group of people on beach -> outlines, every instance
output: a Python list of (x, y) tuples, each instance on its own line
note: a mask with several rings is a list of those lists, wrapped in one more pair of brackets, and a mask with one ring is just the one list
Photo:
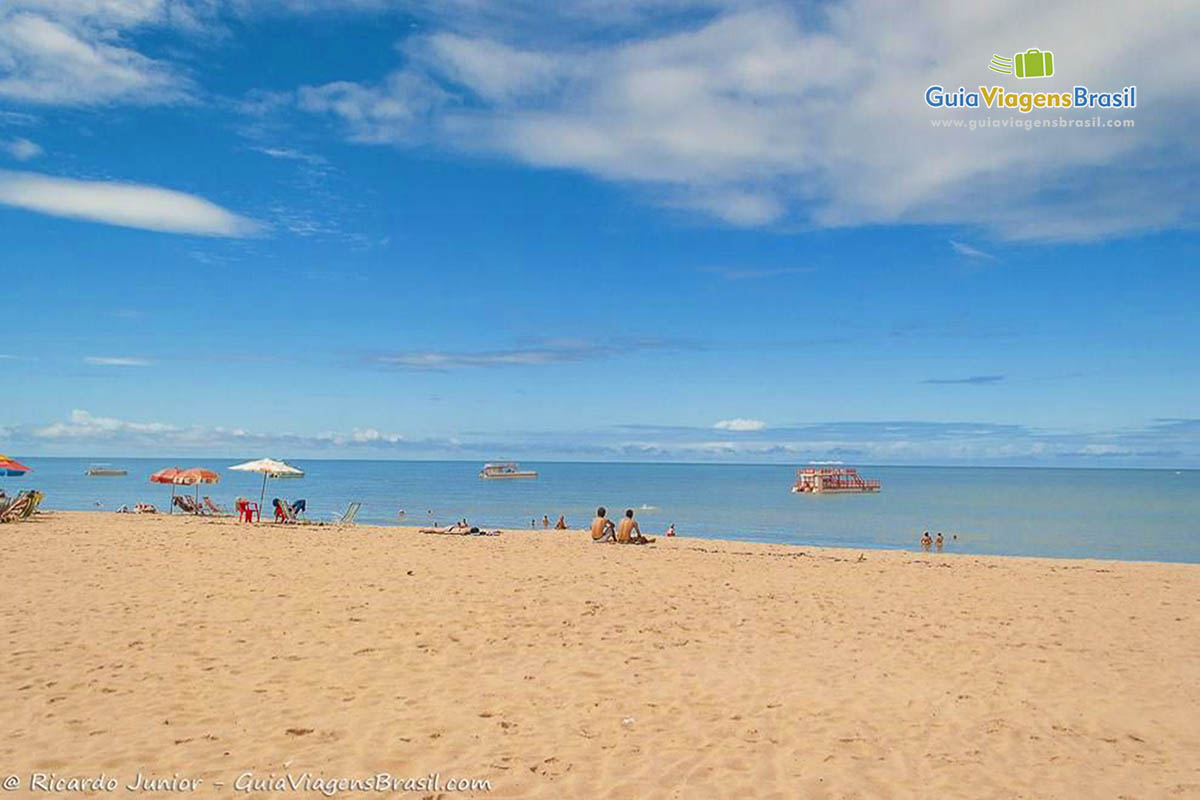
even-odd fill
[(637, 522), (634, 518), (634, 509), (626, 509), (623, 520), (616, 524), (607, 517), (607, 509), (602, 506), (597, 509), (596, 515), (591, 525), (591, 533), (593, 541), (599, 543), (640, 544), (649, 544), (655, 542), (656, 538), (648, 538), (643, 535)]
[[(554, 525), (554, 529), (559, 530), (566, 530), (569, 529), (565, 520), (565, 515), (560, 515), (557, 521)], [(543, 529), (550, 529), (550, 521), (548, 515), (543, 515), (542, 522)], [(536, 528), (536, 519), (531, 519), (531, 528)]]

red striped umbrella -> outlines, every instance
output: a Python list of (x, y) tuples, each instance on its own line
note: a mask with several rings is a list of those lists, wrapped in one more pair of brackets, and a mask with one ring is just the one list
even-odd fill
[(18, 477), (31, 470), (29, 467), (0, 453), (0, 476)]
[(196, 496), (195, 498), (198, 504), (199, 497), (198, 493), (200, 484), (214, 484), (220, 482), (220, 475), (214, 471), (204, 468), (193, 467), (182, 471), (176, 476), (175, 483), (181, 485), (196, 485)]
[(172, 485), (171, 513), (173, 513), (175, 493), (174, 486), (185, 485), (196, 485), (196, 498), (198, 502), (198, 487), (200, 483), (210, 484), (219, 482), (220, 478), (219, 474), (211, 470), (197, 467), (186, 469), (182, 469), (178, 467), (169, 467), (158, 471), (152, 474), (149, 479), (152, 482)]

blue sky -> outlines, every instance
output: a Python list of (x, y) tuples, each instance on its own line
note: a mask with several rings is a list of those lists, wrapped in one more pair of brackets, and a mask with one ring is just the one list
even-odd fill
[[(838, 458), (855, 463), (1200, 466), (1197, 175), (1196, 41), (1200, 10), (1176, 5), (986, 3), (957, 9), (922, 2), (901, 13), (864, 4), (585, 0), (546, 9), (538, 3), (193, 0), (16, 0), (0, 8), (0, 273), (7, 295), (0, 352), (0, 451), (16, 454), (141, 454), (780, 461)], [(932, 83), (1048, 91), (1139, 87), (1137, 109), (1054, 112), (1054, 117), (1134, 120), (1133, 128), (934, 130), (931, 119), (1018, 118), (1012, 111), (933, 111), (922, 100)], [(1034, 46), (1054, 50), (1057, 74), (1034, 84), (988, 73), (988, 58)]]

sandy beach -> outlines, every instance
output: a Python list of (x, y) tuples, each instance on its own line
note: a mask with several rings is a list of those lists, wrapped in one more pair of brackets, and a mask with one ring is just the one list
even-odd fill
[[(239, 525), (230, 520), (58, 512), (0, 528), (3, 567), (0, 771), (23, 781), (13, 796), (30, 795), (29, 776), (197, 781), (193, 796), (306, 796), (254, 780), (439, 776), (438, 791), (412, 784), (411, 797), (612, 798), (1133, 798), (1200, 797), (1200, 566), (831, 550), (681, 538), (646, 547), (594, 546), (582, 532), (512, 531), (497, 537), (431, 536), (400, 528)], [(450, 778), (488, 779), (491, 791), (447, 791)]]

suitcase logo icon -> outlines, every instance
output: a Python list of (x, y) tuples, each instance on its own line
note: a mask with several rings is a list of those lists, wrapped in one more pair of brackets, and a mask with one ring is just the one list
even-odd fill
[(1018, 53), (1010, 58), (993, 54), (988, 68), (998, 73), (1014, 75), (1020, 79), (1049, 77), (1054, 74), (1053, 52), (1040, 50), (1036, 48), (1031, 48), (1023, 53)]

